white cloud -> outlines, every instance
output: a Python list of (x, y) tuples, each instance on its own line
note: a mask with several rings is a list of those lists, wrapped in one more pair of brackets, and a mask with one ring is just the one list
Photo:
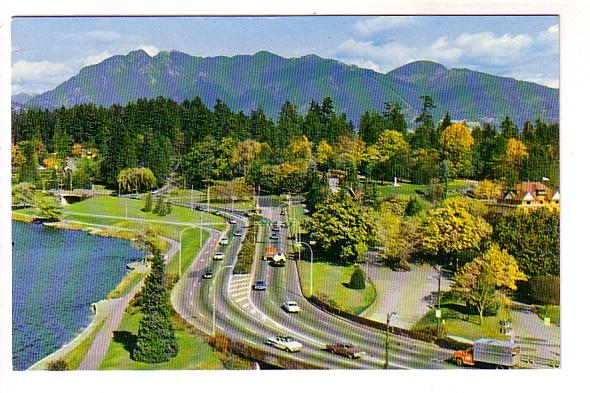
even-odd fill
[(490, 32), (480, 32), (482, 33), (468, 34), (466, 33), (462, 34), (456, 39), (454, 44), (461, 48), (467, 55), (475, 56), (496, 57), (513, 57), (515, 53), (527, 48), (533, 43), (533, 39), (529, 36), (524, 34), (514, 35), (506, 34), (497, 36)]
[(357, 22), (354, 26), (354, 30), (362, 36), (368, 36), (382, 31), (391, 30), (404, 26), (413, 25), (417, 23), (417, 18), (410, 16), (396, 16), (390, 17), (385, 16), (381, 17), (377, 17)]
[(86, 66), (100, 63), (102, 61), (114, 55), (112, 52), (108, 51), (102, 51), (102, 52), (88, 56), (82, 61), (82, 66)]
[(62, 63), (54, 63), (46, 61), (35, 62), (31, 62), (24, 60), (20, 60), (12, 65), (12, 80), (18, 82), (39, 81), (61, 75), (68, 71), (68, 67)]

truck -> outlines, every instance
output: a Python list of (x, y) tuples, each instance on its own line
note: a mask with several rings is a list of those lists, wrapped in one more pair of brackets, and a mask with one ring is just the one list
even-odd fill
[(265, 255), (264, 259), (267, 260), (272, 261), (275, 254), (277, 254), (278, 251), (276, 247), (272, 246), (268, 246), (265, 251)]
[(509, 368), (517, 365), (520, 359), (520, 347), (515, 342), (498, 340), (487, 338), (481, 338), (474, 341), (473, 346), (463, 351), (456, 351), (453, 355), (453, 362), (459, 366), (471, 366), (505, 368)]

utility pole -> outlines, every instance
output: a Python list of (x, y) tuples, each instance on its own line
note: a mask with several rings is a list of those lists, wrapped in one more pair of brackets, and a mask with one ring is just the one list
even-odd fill
[(436, 321), (436, 327), (437, 339), (440, 335), (440, 329), (439, 322), (442, 316), (441, 313), (440, 306), (441, 276), (441, 267), (438, 265), (436, 265), (436, 269), (438, 273), (438, 282), (437, 301), (437, 305), (435, 313)]

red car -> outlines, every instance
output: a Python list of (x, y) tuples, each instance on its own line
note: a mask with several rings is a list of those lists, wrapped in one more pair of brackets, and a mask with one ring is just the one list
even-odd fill
[(366, 353), (365, 352), (355, 347), (351, 344), (336, 343), (332, 344), (329, 344), (326, 346), (326, 350), (331, 353), (349, 357), (350, 358), (359, 358)]

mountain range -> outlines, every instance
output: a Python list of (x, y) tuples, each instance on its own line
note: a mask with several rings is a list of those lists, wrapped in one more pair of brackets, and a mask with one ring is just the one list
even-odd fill
[(286, 58), (264, 51), (251, 55), (199, 57), (175, 51), (161, 52), (152, 57), (141, 49), (124, 55), (112, 56), (97, 64), (83, 67), (77, 75), (60, 84), (54, 89), (22, 101), (17, 101), (19, 105), (51, 109), (62, 106), (69, 107), (83, 103), (93, 103), (107, 107), (117, 103), (123, 105), (142, 97), (153, 98), (163, 96), (179, 102), (199, 96), (208, 107), (212, 108), (216, 99), (222, 99), (233, 111), (242, 110), (247, 114), (260, 106), (267, 115), (276, 119), (284, 100), (294, 102), (303, 114), (312, 100), (320, 102), (328, 95), (332, 98), (336, 112), (345, 112), (357, 127), (363, 112), (368, 110), (383, 111), (385, 101), (399, 102), (410, 128), (414, 126), (413, 119), (421, 111), (422, 103), (421, 96), (428, 95), (432, 97), (436, 106), (433, 112), (434, 119), (441, 119), (448, 110), (452, 119), (469, 121), (499, 123), (507, 115), (519, 124), (539, 118), (548, 122), (557, 122), (559, 115), (559, 90), (541, 85), (466, 69), (447, 68), (441, 64), (428, 61), (415, 61), (384, 74), (375, 71), (312, 55), (295, 58)]

